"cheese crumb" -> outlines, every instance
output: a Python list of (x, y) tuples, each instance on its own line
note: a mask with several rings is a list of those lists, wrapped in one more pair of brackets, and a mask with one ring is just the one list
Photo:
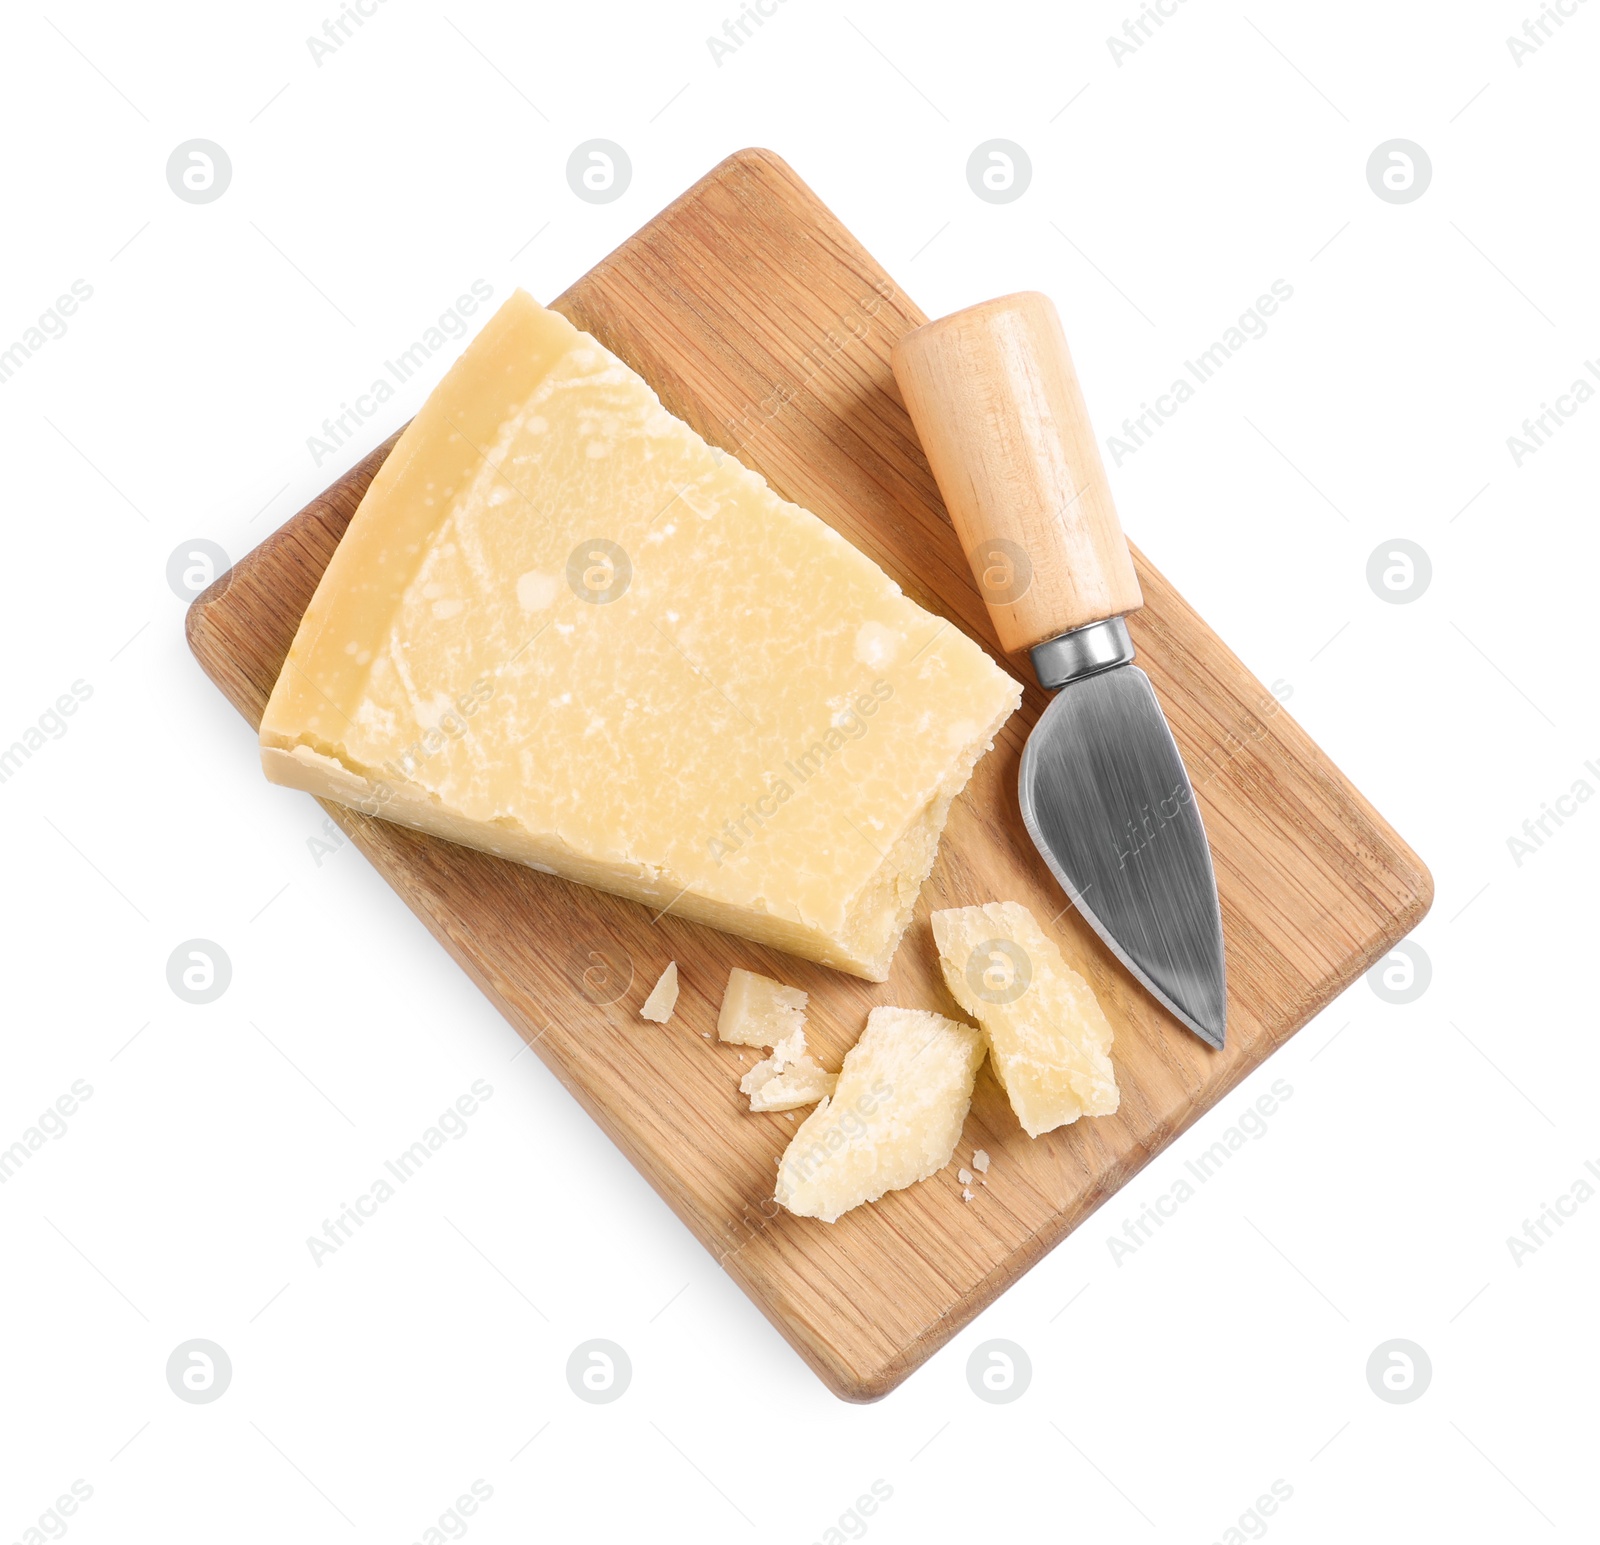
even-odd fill
[(669, 1020), (675, 1007), (679, 992), (678, 974), (676, 962), (671, 961), (638, 1011), (642, 1019), (664, 1024)]
[(963, 1187), (970, 1186), (974, 1178), (972, 1172), (964, 1167), (958, 1169), (958, 1181)]
[(986, 1150), (979, 1149), (974, 1152), (972, 1163), (973, 1169), (981, 1173), (986, 1173), (990, 1166), (990, 1157)]

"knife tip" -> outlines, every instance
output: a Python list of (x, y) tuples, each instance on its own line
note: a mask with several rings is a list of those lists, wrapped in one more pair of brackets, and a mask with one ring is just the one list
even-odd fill
[(1225, 988), (1221, 981), (1199, 987), (1189, 983), (1192, 1007), (1172, 992), (1164, 990), (1145, 973), (1135, 969), (1135, 973), (1161, 1004), (1192, 1034), (1216, 1051), (1225, 1050), (1227, 1013)]
[(1228, 1008), (1226, 969), (1221, 950), (1219, 914), (1217, 925), (1217, 941), (1216, 958), (1208, 970), (1193, 972), (1171, 996), (1164, 996), (1167, 1004), (1186, 1027), (1209, 1046), (1218, 1051), (1225, 1049)]
[(1191, 1012), (1181, 1005), (1170, 1001), (1169, 1006), (1177, 1018), (1198, 1038), (1217, 1051), (1225, 1050), (1226, 1030), (1226, 1017), (1225, 1004), (1219, 1011), (1201, 1016)]

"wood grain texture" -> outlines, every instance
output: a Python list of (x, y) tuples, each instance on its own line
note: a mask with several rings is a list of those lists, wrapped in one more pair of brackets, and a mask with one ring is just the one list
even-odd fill
[(915, 329), (896, 341), (891, 354), (896, 381), (1003, 647), (1016, 655), (1072, 629), (1133, 612), (1143, 600), (1057, 310), (1046, 295), (1028, 292), (989, 300)]
[[(887, 984), (872, 985), (618, 899), (331, 805), (327, 811), (827, 1385), (845, 1399), (875, 1399), (894, 1387), (1418, 922), (1432, 898), (1424, 866), (1157, 572), (1134, 554), (1147, 605), (1130, 620), (1136, 644), (1187, 761), (1213, 846), (1228, 952), (1229, 1048), (1214, 1054), (1154, 1004), (1070, 909), (1023, 832), (1015, 792), (1021, 746), (1045, 699), (1035, 686), (953, 809), (943, 845)], [(813, 510), (881, 564), (916, 599), (1004, 659), (892, 379), (890, 345), (926, 319), (778, 157), (761, 150), (733, 155), (553, 303), (643, 374), (672, 411)], [(743, 1108), (740, 1052), (709, 1040), (729, 968), (742, 964), (811, 992), (810, 1041), (834, 1068), (877, 1003), (957, 1012), (941, 982), (928, 922), (930, 910), (997, 899), (1021, 900), (1054, 932), (1068, 961), (1091, 980), (1115, 1029), (1122, 1110), (1029, 1141), (985, 1070), (957, 1155), (982, 1146), (994, 1157), (988, 1185), (967, 1205), (951, 1170), (828, 1225), (779, 1213), (771, 1199), (776, 1162), (796, 1124)], [(192, 651), (238, 711), (256, 724), (313, 590), (391, 439), (196, 600), (187, 620)], [(642, 1023), (636, 1010), (670, 958), (678, 961), (683, 994), (669, 1026)], [(602, 1003), (596, 951), (631, 969), (631, 984), (616, 1002)]]

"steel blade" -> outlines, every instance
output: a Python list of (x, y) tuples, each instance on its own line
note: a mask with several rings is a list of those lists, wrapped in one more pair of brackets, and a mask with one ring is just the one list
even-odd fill
[(1087, 921), (1138, 979), (1195, 1034), (1219, 1050), (1225, 1042), (1226, 998), (1221, 922), (1210, 850), (1186, 769), (1148, 678), (1134, 665), (1123, 665), (1071, 680), (1058, 691), (1029, 737), (1021, 763), (1019, 794), (1024, 823), (1046, 862)]

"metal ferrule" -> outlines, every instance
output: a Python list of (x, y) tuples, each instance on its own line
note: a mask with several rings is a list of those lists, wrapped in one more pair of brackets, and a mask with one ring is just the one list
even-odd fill
[(1055, 690), (1074, 680), (1132, 662), (1135, 650), (1123, 618), (1119, 616), (1078, 628), (1036, 645), (1030, 651), (1030, 659), (1040, 685), (1048, 690)]

